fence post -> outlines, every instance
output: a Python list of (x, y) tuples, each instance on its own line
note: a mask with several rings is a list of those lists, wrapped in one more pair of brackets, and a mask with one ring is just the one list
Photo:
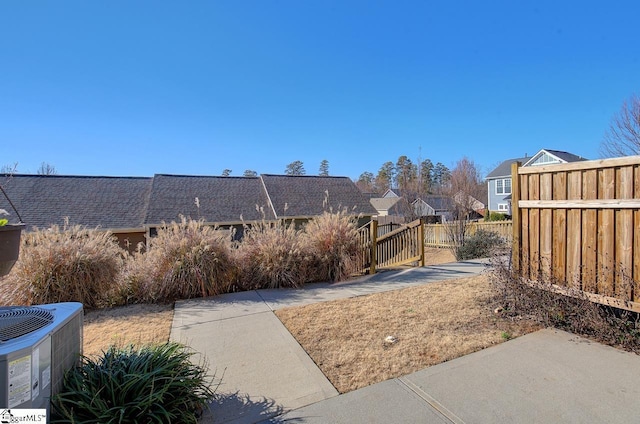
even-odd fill
[(419, 266), (424, 268), (425, 264), (425, 227), (424, 229), (425, 224), (425, 220), (424, 218), (420, 218), (419, 233), (419, 247), (420, 255)]
[(370, 229), (371, 231), (371, 247), (370, 245), (371, 253), (370, 274), (372, 275), (376, 273), (377, 257), (377, 243), (378, 221), (376, 220), (372, 220)]
[(518, 174), (518, 170), (521, 165), (520, 161), (512, 164), (511, 169), (512, 180), (511, 187), (511, 205), (513, 238), (512, 239), (512, 252), (511, 256), (512, 260), (512, 269), (518, 274), (520, 274), (520, 268), (521, 230), (521, 220), (519, 204), (520, 196), (520, 183)]

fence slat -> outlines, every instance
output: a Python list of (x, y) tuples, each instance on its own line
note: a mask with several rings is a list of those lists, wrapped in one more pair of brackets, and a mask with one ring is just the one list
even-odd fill
[[(614, 263), (615, 242), (614, 237), (614, 211), (610, 209), (598, 210), (598, 239), (597, 252), (598, 261), (598, 293), (608, 296), (614, 296), (614, 274), (615, 270)], [(615, 195), (615, 170), (612, 168), (604, 168), (599, 171), (598, 188), (598, 199), (612, 199)]]
[[(545, 281), (549, 281), (552, 276), (552, 232), (553, 228), (552, 223), (552, 209), (542, 209), (540, 213), (540, 266), (541, 278)], [(541, 200), (551, 200), (553, 195), (552, 178), (552, 174), (547, 173), (540, 176), (540, 196)]]
[[(633, 265), (632, 261), (633, 251), (633, 210), (616, 210), (616, 280), (615, 284), (616, 288), (616, 297), (626, 300), (631, 300), (632, 293), (631, 289), (632, 285), (630, 278), (632, 274)], [(633, 197), (633, 166), (627, 166), (616, 169), (616, 198), (621, 199), (629, 199)]]
[[(553, 279), (555, 282), (566, 281), (566, 250), (567, 224), (566, 219), (567, 215), (565, 209), (555, 209), (553, 212), (553, 240), (552, 255)], [(553, 196), (554, 200), (562, 201), (567, 199), (567, 172), (559, 172), (553, 175), (554, 188), (553, 189)]]
[[(569, 209), (567, 212), (567, 232), (569, 235), (567, 238), (567, 283), (574, 288), (581, 289), (581, 230), (582, 226), (581, 219), (581, 211), (576, 209)], [(582, 182), (581, 180), (582, 174), (580, 170), (569, 172), (567, 178), (567, 200), (581, 199), (582, 194)]]
[[(582, 275), (582, 289), (588, 292), (597, 293), (597, 257), (596, 253), (597, 249), (597, 224), (598, 214), (596, 210), (582, 210), (582, 256), (583, 260)], [(584, 199), (589, 200), (597, 199), (598, 193), (597, 170), (586, 170), (583, 174), (583, 180), (582, 195)]]

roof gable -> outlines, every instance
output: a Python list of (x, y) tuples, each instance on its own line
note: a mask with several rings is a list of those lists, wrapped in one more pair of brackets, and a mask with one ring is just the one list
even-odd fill
[(387, 211), (391, 209), (395, 205), (402, 200), (400, 197), (383, 197), (381, 198), (371, 198), (370, 201), (371, 204), (378, 212), (383, 211)]
[(546, 155), (553, 161), (545, 161), (545, 164), (574, 162), (588, 160), (580, 156), (567, 152), (549, 149), (542, 149), (535, 154), (535, 155), (528, 157), (509, 159), (504, 161), (486, 176), (486, 179), (503, 178), (511, 176), (511, 165), (516, 162), (521, 162), (523, 166), (532, 166), (538, 160), (544, 157)]
[(551, 164), (560, 163), (565, 163), (581, 161), (587, 160), (580, 156), (567, 152), (549, 149), (542, 149), (522, 165), (524, 166), (531, 166)]

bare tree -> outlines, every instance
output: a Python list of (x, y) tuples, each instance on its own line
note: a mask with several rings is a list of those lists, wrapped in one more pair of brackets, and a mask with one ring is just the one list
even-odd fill
[(39, 175), (55, 175), (58, 173), (57, 172), (56, 168), (52, 165), (48, 163), (44, 162), (43, 161), (37, 171), (38, 176)]
[(619, 112), (612, 118), (609, 129), (605, 134), (600, 146), (600, 153), (602, 157), (614, 157), (636, 155), (640, 155), (640, 97), (634, 94), (629, 99), (625, 100)]
[(463, 246), (468, 233), (470, 219), (475, 212), (484, 206), (478, 199), (482, 196), (483, 183), (479, 169), (475, 163), (466, 156), (459, 160), (454, 168), (449, 175), (446, 193), (451, 201), (451, 213), (453, 220), (447, 224), (447, 230), (453, 244), (452, 250), (457, 259), (459, 248)]
[(7, 164), (1, 166), (0, 169), (0, 174), (15, 174), (17, 171), (18, 163), (15, 163), (11, 165)]
[(222, 172), (222, 176), (225, 177), (229, 177), (231, 175), (232, 171), (231, 169), (224, 169)]
[(256, 171), (247, 169), (247, 170), (244, 171), (243, 176), (246, 177), (257, 177), (258, 175)]

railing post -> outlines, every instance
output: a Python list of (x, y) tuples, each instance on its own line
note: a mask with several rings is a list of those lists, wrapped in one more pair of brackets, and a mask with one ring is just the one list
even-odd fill
[(424, 224), (425, 226), (425, 219), (420, 217), (419, 234), (418, 232), (419, 238), (419, 247), (420, 255), (419, 266), (421, 267), (425, 266), (425, 235), (424, 230), (425, 232)]
[(371, 247), (370, 245), (371, 253), (370, 274), (376, 274), (377, 256), (377, 244), (378, 220), (372, 220), (370, 230), (371, 228)]
[(520, 196), (520, 183), (518, 174), (518, 170), (521, 165), (520, 161), (512, 164), (511, 169), (512, 180), (511, 185), (512, 189), (511, 198), (512, 226), (513, 235), (512, 244), (512, 252), (511, 256), (512, 262), (512, 268), (515, 273), (520, 274), (520, 262), (521, 240), (521, 220), (519, 204)]

